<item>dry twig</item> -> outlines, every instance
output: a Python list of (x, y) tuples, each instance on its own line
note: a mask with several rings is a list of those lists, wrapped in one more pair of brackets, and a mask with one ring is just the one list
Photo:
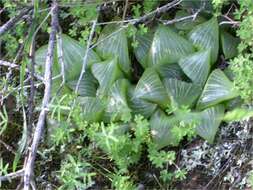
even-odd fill
[[(9, 67), (13, 69), (20, 70), (20, 65), (15, 64), (7, 61), (1, 60), (0, 61), (0, 66), (2, 66)], [(41, 81), (45, 80), (43, 79), (44, 78), (39, 75), (35, 74), (34, 76), (36, 76), (34, 77)], [(26, 68), (25, 72), (30, 75), (30, 71), (27, 69)]]
[(33, 173), (34, 166), (34, 162), (36, 157), (38, 147), (41, 136), (45, 126), (45, 121), (48, 111), (48, 105), (50, 101), (51, 94), (52, 72), (53, 58), (55, 45), (57, 28), (58, 24), (58, 5), (56, 1), (55, 0), (52, 4), (51, 11), (52, 9), (52, 14), (51, 25), (52, 29), (50, 33), (48, 49), (45, 66), (45, 73), (44, 77), (45, 87), (44, 95), (42, 103), (42, 107), (34, 134), (32, 144), (29, 153), (27, 161), (24, 165), (24, 190), (29, 190), (30, 186), (31, 177)]
[(12, 18), (3, 25), (0, 28), (0, 36), (2, 36), (2, 35), (13, 27), (18, 22), (27, 14), (28, 14), (31, 9), (32, 8), (27, 8), (29, 9), (25, 9), (20, 12), (17, 16)]
[(22, 168), (21, 170), (11, 173), (8, 174), (4, 176), (0, 176), (0, 182), (3, 181), (11, 180), (12, 179), (23, 176), (24, 172), (24, 171)]
[(82, 68), (77, 84), (75, 91), (77, 94), (80, 84), (80, 83), (85, 72), (86, 67), (88, 59), (88, 56), (89, 52), (92, 39), (93, 36), (95, 32), (95, 28), (97, 23), (97, 19), (95, 20), (94, 20), (91, 30), (87, 44), (86, 49), (85, 55), (84, 55)]

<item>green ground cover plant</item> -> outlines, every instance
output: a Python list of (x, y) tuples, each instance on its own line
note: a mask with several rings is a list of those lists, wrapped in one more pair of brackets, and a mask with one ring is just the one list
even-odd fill
[[(249, 120), (253, 113), (251, 106), (253, 93), (252, 86), (252, 59), (253, 31), (251, 26), (253, 22), (253, 4), (251, 0), (227, 1), (222, 0), (204, 1), (170, 1), (166, 2), (145, 0), (141, 2), (107, 2), (99, 1), (83, 4), (66, 1), (40, 2), (35, 0), (33, 4), (21, 1), (21, 5), (5, 1), (1, 3), (10, 18), (20, 6), (30, 5), (33, 15), (32, 20), (23, 20), (16, 25), (15, 36), (8, 32), (0, 36), (4, 44), (4, 60), (15, 60), (13, 64), (20, 64), (19, 73), (10, 73), (9, 69), (3, 70), (6, 75), (1, 78), (0, 86), (2, 90), (0, 95), (6, 98), (0, 111), (0, 136), (3, 141), (11, 141), (10, 134), (15, 126), (18, 134), (11, 148), (11, 158), (8, 162), (5, 152), (0, 160), (0, 187), (11, 188), (19, 183), (10, 177), (5, 178), (10, 182), (3, 184), (1, 178), (10, 174), (20, 172), (21, 186), (26, 187), (26, 176), (23, 180), (27, 160), (34, 156), (31, 152), (42, 113), (46, 112), (44, 129), (39, 136), (43, 137), (38, 150), (35, 164), (34, 175), (39, 177), (29, 179), (29, 186), (36, 182), (42, 189), (48, 186), (54, 189), (123, 189), (127, 190), (148, 188), (167, 189), (180, 188), (177, 184), (187, 179), (189, 170), (180, 164), (178, 154), (185, 145), (202, 141), (212, 146), (216, 144), (222, 125), (227, 125), (235, 121)], [(51, 13), (53, 15), (57, 5), (59, 25), (55, 26), (48, 21)], [(7, 98), (10, 94), (15, 97), (15, 108), (9, 109)], [(51, 77), (35, 84), (35, 78), (49, 72)], [(244, 187), (252, 185), (252, 173), (246, 171), (248, 178)], [(56, 30), (53, 50), (50, 56), (50, 40)], [(52, 84), (49, 96), (45, 96), (48, 83)], [(44, 105), (45, 97), (49, 99), (49, 104)], [(38, 42), (34, 47), (34, 41), (36, 34)], [(52, 56), (50, 70), (47, 64)], [(22, 46), (22, 56), (17, 54)], [(15, 114), (15, 120), (10, 114), (10, 110)], [(31, 91), (26, 86), (28, 80)], [(9, 83), (10, 75), (14, 80)], [(11, 147), (3, 142), (7, 149)], [(42, 96), (44, 104), (41, 108)], [(168, 10), (163, 12), (165, 6)], [(22, 38), (26, 32), (26, 38)], [(223, 20), (227, 18), (229, 22)]]

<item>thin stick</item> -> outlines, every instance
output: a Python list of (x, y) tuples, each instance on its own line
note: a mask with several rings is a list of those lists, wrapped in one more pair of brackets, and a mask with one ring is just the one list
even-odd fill
[(55, 45), (57, 28), (58, 24), (58, 5), (56, 1), (55, 0), (52, 4), (52, 9), (51, 7), (52, 12), (51, 27), (52, 29), (50, 33), (48, 49), (45, 66), (45, 76), (44, 74), (45, 88), (44, 95), (42, 103), (42, 109), (39, 115), (37, 125), (35, 130), (31, 147), (26, 164), (24, 164), (24, 190), (29, 190), (30, 186), (31, 177), (33, 173), (34, 165), (35, 160), (41, 136), (45, 126), (45, 121), (48, 111), (48, 107), (50, 100), (51, 93), (52, 73), (53, 58)]
[(172, 24), (177, 22), (181, 22), (185, 20), (192, 19), (194, 22), (200, 12), (204, 9), (206, 3), (204, 2), (203, 4), (194, 14), (180, 18), (171, 20), (164, 23), (165, 25)]
[(240, 24), (240, 22), (234, 21), (223, 21), (218, 24), (220, 25), (230, 25), (237, 26), (237, 28)]
[(157, 14), (160, 14), (167, 11), (172, 8), (176, 6), (182, 2), (182, 0), (174, 0), (174, 1), (163, 6), (158, 8), (155, 10), (143, 16), (136, 19), (132, 19), (123, 21), (116, 21), (100, 23), (97, 23), (97, 25), (111, 24), (116, 23), (120, 23), (124, 22), (125, 23), (129, 23), (126, 25), (124, 25), (117, 30), (113, 32), (101, 40), (100, 40), (91, 46), (89, 49), (93, 49), (94, 48), (99, 44), (106, 40), (107, 39), (111, 37), (115, 34), (128, 27), (129, 24), (139, 24), (146, 21), (148, 19), (153, 16)]
[(141, 17), (136, 21), (133, 22), (133, 24), (137, 24), (142, 23), (149, 19), (151, 17), (155, 16), (156, 14), (160, 14), (165, 12), (174, 7), (178, 5), (183, 1), (181, 0), (175, 0), (171, 2), (164, 5), (165, 6), (159, 7), (155, 10)]
[(59, 32), (56, 37), (57, 39), (57, 44), (58, 58), (61, 68), (62, 83), (65, 84), (66, 81), (65, 76), (65, 68), (63, 56), (63, 51), (62, 36), (62, 32), (59, 26), (58, 25), (59, 31)]
[(80, 83), (85, 72), (86, 67), (88, 58), (89, 50), (90, 50), (90, 46), (92, 39), (93, 36), (95, 32), (95, 28), (97, 23), (97, 19), (93, 21), (93, 23), (89, 37), (86, 48), (86, 51), (83, 59), (83, 63), (81, 72), (78, 80), (77, 85), (75, 89), (75, 93), (77, 93), (80, 85)]
[(16, 154), (14, 150), (11, 146), (7, 144), (3, 141), (0, 139), (0, 144), (1, 144), (9, 151), (15, 155)]
[(22, 169), (20, 170), (19, 170), (15, 172), (10, 173), (4, 176), (0, 176), (0, 182), (3, 181), (11, 180), (12, 179), (23, 176), (24, 172), (24, 170)]
[(126, 15), (128, 7), (128, 0), (125, 0), (125, 6), (122, 18), (122, 20), (125, 20)]
[(29, 11), (32, 9), (30, 8), (22, 10), (21, 11), (17, 16), (12, 18), (8, 21), (2, 26), (0, 28), (0, 36), (1, 36), (6, 32), (12, 28), (14, 26), (15, 26), (16, 23), (20, 21), (23, 17), (24, 16), (29, 13)]
[(27, 124), (28, 130), (28, 137), (29, 141), (31, 139), (32, 129), (33, 117), (34, 105), (34, 101), (35, 87), (34, 83), (35, 63), (35, 41), (36, 37), (35, 37), (33, 38), (32, 39), (31, 46), (30, 50), (29, 55), (31, 62), (31, 64), (29, 70), (31, 74), (30, 77), (30, 85), (31, 85), (29, 97), (28, 114), (28, 126)]

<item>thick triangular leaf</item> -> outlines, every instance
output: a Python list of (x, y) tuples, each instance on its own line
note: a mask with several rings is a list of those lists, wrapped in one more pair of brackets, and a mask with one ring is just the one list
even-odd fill
[[(197, 25), (205, 21), (204, 17), (198, 16), (193, 20), (193, 18), (191, 18), (178, 22), (175, 23), (175, 27), (180, 30), (190, 30), (192, 29)], [(192, 15), (187, 12), (183, 10), (180, 10), (176, 12), (176, 14), (175, 19), (179, 20), (180, 19)]]
[(138, 43), (138, 45), (135, 49), (134, 47), (134, 52), (135, 56), (138, 61), (142, 66), (143, 68), (147, 68), (148, 66), (147, 59), (147, 55), (151, 45), (152, 44), (153, 34), (149, 33), (143, 35), (138, 33), (136, 35), (136, 40)]
[[(44, 75), (45, 63), (48, 49), (48, 45), (46, 45), (41, 47), (36, 51), (35, 56), (35, 63), (36, 71), (40, 73), (42, 73), (42, 75)], [(60, 90), (60, 87), (62, 83), (62, 79), (60, 76), (52, 81), (52, 94), (58, 93), (61, 94), (66, 93), (70, 93), (71, 91), (68, 86), (64, 85)], [(54, 51), (54, 59), (52, 69), (52, 76), (54, 77), (58, 76), (61, 72), (60, 64), (59, 64), (56, 51)]]
[(131, 118), (131, 110), (128, 106), (127, 97), (128, 96), (127, 92), (130, 86), (130, 83), (125, 79), (120, 79), (116, 81), (111, 88), (109, 94), (109, 99), (106, 111), (110, 116), (113, 121), (121, 120), (124, 121), (129, 121)]
[(149, 52), (149, 56), (148, 60), (150, 66), (158, 64), (162, 64), (175, 63), (181, 58), (191, 53), (193, 53), (194, 50), (192, 44), (182, 37), (174, 32), (169, 28), (164, 26), (159, 26), (154, 35), (153, 41)]
[(90, 122), (97, 122), (101, 120), (103, 116), (105, 108), (105, 103), (101, 100), (99, 98), (89, 97), (79, 97), (78, 100), (79, 104), (80, 103), (82, 110), (82, 118), (87, 121)]
[[(80, 83), (80, 85), (78, 89), (78, 93), (79, 95), (84, 97), (87, 96), (93, 97), (96, 96), (97, 86), (98, 88), (98, 83), (96, 79), (92, 74), (90, 70), (87, 70), (84, 74)], [(73, 80), (75, 81), (68, 81), (66, 85), (74, 91), (75, 91), (78, 80)]]
[(177, 145), (177, 140), (175, 136), (171, 131), (174, 125), (177, 124), (177, 120), (172, 116), (166, 116), (165, 113), (160, 110), (157, 110), (153, 115), (150, 120), (150, 124), (152, 137), (154, 142), (157, 146), (159, 149), (169, 145), (173, 145), (173, 146)]
[(174, 101), (177, 105), (177, 107), (186, 107), (190, 108), (195, 102), (199, 96), (201, 92), (201, 90), (200, 86), (192, 84), (193, 83), (188, 83), (175, 79), (165, 79), (164, 82), (165, 87), (168, 93), (169, 94), (170, 94)]
[(179, 64), (184, 72), (195, 84), (204, 85), (207, 79), (210, 69), (210, 51), (208, 50), (204, 51), (203, 51), (192, 54), (181, 59), (180, 58)]
[(140, 98), (137, 98), (137, 95), (135, 93), (135, 87), (131, 87), (128, 92), (128, 96), (129, 102), (128, 100), (129, 106), (134, 114), (138, 114), (142, 115), (147, 118), (149, 118), (154, 112), (157, 107), (157, 105), (153, 103), (151, 103)]
[(233, 84), (227, 77), (220, 69), (215, 69), (210, 75), (205, 86), (201, 96), (198, 102), (197, 106), (200, 110), (201, 109), (214, 105), (215, 105), (226, 100), (228, 100), (234, 98), (239, 95), (238, 94), (236, 90), (235, 91)]
[[(75, 40), (71, 38), (66, 35), (62, 35), (62, 50), (64, 66), (66, 80), (69, 81), (78, 79), (82, 69), (83, 61), (85, 55), (86, 49)], [(87, 68), (89, 68), (93, 63), (100, 62), (100, 58), (98, 56), (93, 50), (89, 50), (89, 52), (87, 62)], [(58, 52), (59, 50), (60, 46), (58, 44)]]
[(181, 79), (185, 78), (185, 76), (182, 70), (178, 64), (158, 64), (160, 65), (155, 65), (154, 67), (158, 73), (161, 78), (164, 79), (174, 78), (177, 79)]
[(159, 105), (164, 108), (165, 107), (169, 104), (169, 98), (163, 85), (156, 71), (152, 68), (149, 68), (145, 70), (145, 71), (138, 82), (136, 86), (135, 93), (136, 97), (145, 100), (155, 103)]
[(224, 107), (221, 105), (217, 105), (219, 106), (212, 107), (205, 110), (199, 113), (200, 119), (199, 123), (198, 123), (196, 128), (197, 134), (206, 140), (210, 143), (214, 143), (213, 142), (219, 126), (223, 118), (224, 112)]
[(229, 59), (234, 57), (238, 54), (237, 47), (239, 45), (240, 41), (239, 39), (234, 37), (230, 34), (224, 31), (222, 32), (221, 33), (221, 40), (222, 48), (225, 58), (225, 59)]
[(189, 38), (198, 49), (202, 50), (206, 50), (210, 49), (211, 51), (211, 64), (215, 63), (216, 62), (219, 50), (219, 29), (217, 19), (214, 17), (208, 21), (198, 25), (189, 33)]
[(96, 49), (98, 53), (102, 58), (106, 59), (114, 57), (118, 57), (119, 64), (122, 71), (126, 73), (127, 74), (129, 74), (131, 69), (131, 63), (129, 58), (128, 45), (127, 39), (126, 32), (124, 28), (121, 28), (115, 25), (107, 25), (102, 32), (102, 33), (99, 38), (98, 43), (97, 49)]
[[(83, 59), (86, 51), (84, 47), (79, 44), (79, 42), (73, 39), (66, 35), (61, 35), (62, 43), (61, 45), (58, 40), (57, 43), (57, 51), (55, 51), (53, 69), (53, 76), (55, 76), (61, 73), (61, 66), (58, 60), (59, 51), (60, 51), (62, 47), (62, 58), (64, 65), (64, 72), (66, 81), (68, 81), (77, 80), (79, 77), (83, 63)], [(44, 69), (47, 53), (47, 49), (48, 45), (44, 46), (43, 46), (36, 51), (35, 55), (35, 59), (36, 65), (40, 65), (42, 68), (42, 72)], [(98, 62), (100, 62), (100, 58), (98, 56), (93, 50), (89, 50), (88, 58), (87, 63), (87, 67), (90, 67), (93, 63)], [(57, 54), (58, 51), (58, 56)]]
[(107, 94), (113, 83), (118, 79), (123, 77), (123, 74), (120, 69), (116, 58), (102, 62), (93, 64), (92, 67), (92, 72), (95, 77), (98, 81), (99, 83), (99, 94), (103, 96)]

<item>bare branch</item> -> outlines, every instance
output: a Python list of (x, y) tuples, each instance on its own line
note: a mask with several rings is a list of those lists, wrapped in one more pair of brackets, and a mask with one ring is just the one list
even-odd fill
[[(16, 154), (14, 150), (11, 146), (7, 144), (3, 141), (0, 139), (0, 144), (1, 144), (9, 151), (13, 154), (15, 155)], [(0, 181), (1, 181), (1, 180), (0, 179)]]
[(21, 11), (17, 16), (12, 18), (8, 21), (4, 25), (0, 27), (0, 36), (1, 36), (6, 32), (9, 30), (18, 22), (27, 14), (28, 14), (31, 9), (32, 8), (28, 8), (28, 9), (21, 10)]
[(35, 36), (32, 40), (29, 55), (31, 62), (29, 69), (30, 74), (30, 85), (31, 85), (29, 97), (28, 112), (28, 132), (28, 139), (31, 139), (32, 127), (33, 119), (34, 101), (35, 87), (34, 83), (35, 65)]
[(139, 18), (138, 19), (138, 20), (133, 22), (132, 24), (137, 24), (142, 23), (149, 19), (151, 17), (155, 16), (156, 14), (160, 14), (165, 12), (174, 7), (178, 5), (183, 1), (181, 0), (175, 0), (171, 2), (166, 4), (166, 5), (163, 6), (158, 8), (155, 10)]
[(123, 13), (122, 20), (125, 20), (126, 15), (128, 7), (128, 0), (125, 0), (125, 5)]
[(62, 32), (59, 26), (59, 33), (57, 35), (57, 44), (58, 58), (61, 68), (62, 83), (64, 84), (66, 82), (65, 77), (65, 68), (63, 56), (63, 51), (62, 36)]
[[(13, 69), (20, 70), (20, 65), (15, 64), (7, 61), (1, 60), (0, 61), (0, 66), (2, 66), (9, 67)], [(36, 74), (34, 75), (38, 80), (43, 81), (44, 80), (43, 77), (42, 77), (39, 75)], [(30, 71), (28, 69), (24, 70), (26, 71), (26, 73), (30, 75)]]
[(239, 26), (240, 24), (240, 22), (234, 21), (223, 21), (218, 24), (220, 25), (228, 25)]
[(239, 26), (240, 24), (240, 22), (239, 21), (235, 21), (231, 18), (225, 14), (226, 15), (222, 15), (223, 18), (227, 19), (227, 21), (223, 21), (218, 24), (221, 25), (226, 25), (226, 24), (235, 26)]
[(12, 179), (23, 176), (24, 172), (24, 171), (22, 168), (21, 170), (11, 173), (8, 174), (4, 176), (0, 176), (0, 182), (3, 181), (11, 180)]
[(45, 66), (45, 76), (44, 74), (45, 88), (44, 95), (42, 103), (42, 107), (38, 120), (37, 125), (35, 130), (31, 147), (26, 164), (24, 164), (24, 170), (25, 174), (24, 177), (24, 190), (29, 190), (30, 186), (31, 176), (33, 175), (34, 163), (36, 157), (37, 151), (41, 136), (45, 126), (45, 121), (48, 111), (48, 107), (50, 100), (51, 94), (52, 72), (53, 58), (55, 45), (57, 28), (58, 24), (58, 5), (56, 1), (54, 1), (51, 8), (52, 12), (51, 27), (52, 28), (50, 33), (48, 49)]
[(126, 20), (122, 21), (113, 21), (109, 22), (97, 23), (97, 25), (113, 24), (126, 23), (128, 24), (126, 25), (124, 25), (117, 30), (113, 32), (101, 40), (100, 40), (91, 46), (89, 49), (93, 49), (94, 48), (99, 44), (103, 42), (105, 40), (111, 37), (115, 34), (128, 27), (129, 24), (139, 24), (143, 22), (144, 22), (151, 17), (155, 16), (156, 14), (160, 14), (167, 11), (172, 8), (178, 5), (183, 1), (181, 0), (174, 0), (174, 1), (167, 4), (161, 7), (160, 7), (153, 11), (139, 18), (135, 19)]

